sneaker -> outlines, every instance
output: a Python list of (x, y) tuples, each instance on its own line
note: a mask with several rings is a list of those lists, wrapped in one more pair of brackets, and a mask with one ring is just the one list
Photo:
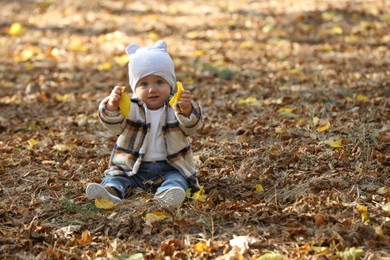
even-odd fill
[(163, 191), (158, 194), (155, 195), (155, 200), (161, 204), (161, 206), (169, 208), (176, 208), (180, 206), (183, 202), (185, 199), (186, 192), (185, 194), (185, 190), (179, 187), (174, 187)]
[(107, 189), (110, 188), (111, 192), (113, 188), (109, 187), (105, 187), (100, 184), (94, 183), (92, 183), (87, 186), (86, 191), (87, 198), (91, 200), (97, 198), (103, 198), (108, 199), (113, 202), (116, 203), (122, 202), (121, 201), (121, 199), (117, 196), (114, 195)]

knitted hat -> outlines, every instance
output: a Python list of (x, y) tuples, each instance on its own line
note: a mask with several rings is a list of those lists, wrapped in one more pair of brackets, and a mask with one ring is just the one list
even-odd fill
[(166, 42), (160, 40), (155, 43), (153, 47), (141, 47), (135, 44), (131, 44), (126, 48), (126, 52), (129, 56), (130, 60), (128, 65), (129, 79), (130, 86), (134, 94), (135, 92), (135, 88), (139, 80), (146, 76), (150, 75), (154, 75), (159, 76), (166, 80), (171, 87), (172, 91), (175, 92), (176, 90), (176, 79), (174, 65), (173, 61), (167, 52), (167, 46)]

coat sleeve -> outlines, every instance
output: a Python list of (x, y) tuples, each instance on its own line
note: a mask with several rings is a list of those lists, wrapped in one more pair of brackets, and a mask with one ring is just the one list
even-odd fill
[(110, 131), (116, 134), (121, 134), (123, 131), (126, 125), (126, 120), (125, 115), (121, 114), (119, 110), (115, 111), (108, 111), (106, 108), (106, 104), (108, 103), (109, 97), (107, 97), (101, 101), (99, 105), (98, 114), (99, 119), (103, 126), (109, 130)]
[(190, 115), (188, 117), (175, 111), (176, 116), (179, 122), (180, 127), (184, 133), (185, 135), (189, 136), (193, 134), (201, 127), (202, 123), (202, 110), (199, 104), (192, 100), (192, 104), (193, 108)]

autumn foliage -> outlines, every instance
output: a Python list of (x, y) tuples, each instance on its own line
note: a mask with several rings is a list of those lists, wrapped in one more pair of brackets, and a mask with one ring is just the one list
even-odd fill
[[(385, 259), (390, 257), (390, 103), (390, 4), (385, 0), (362, 1), (310, 0), (234, 1), (127, 1), (0, 1), (0, 259), (113, 259), (161, 259), (165, 257), (195, 259)], [(188, 192), (184, 205), (176, 211), (168, 211), (155, 206), (152, 194), (135, 189), (121, 204), (111, 205), (104, 200), (88, 201), (84, 194), (87, 183), (101, 181), (115, 140), (98, 122), (96, 112), (99, 101), (109, 94), (114, 85), (128, 86), (126, 46), (130, 43), (149, 45), (159, 39), (166, 40), (176, 66), (177, 77), (203, 107), (205, 119), (203, 128), (191, 139), (202, 189), (197, 193)]]

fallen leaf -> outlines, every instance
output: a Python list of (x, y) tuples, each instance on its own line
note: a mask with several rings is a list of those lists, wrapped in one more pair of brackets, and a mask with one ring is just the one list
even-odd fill
[(306, 254), (311, 250), (311, 246), (308, 244), (306, 244), (302, 247), (298, 248), (297, 252), (301, 254)]
[(278, 111), (276, 112), (283, 113), (281, 112), (291, 113), (292, 111), (292, 109), (287, 107), (282, 108), (278, 109)]
[(283, 260), (283, 256), (279, 254), (275, 253), (267, 253), (263, 255), (258, 258), (257, 260)]
[(25, 29), (20, 23), (13, 23), (9, 28), (8, 33), (12, 36), (19, 36), (24, 33)]
[(257, 191), (255, 192), (264, 192), (264, 189), (262, 185), (260, 184), (256, 184), (251, 187), (253, 188)]
[(342, 140), (328, 140), (320, 142), (328, 145), (331, 147), (336, 148), (341, 148), (342, 146)]
[(320, 120), (321, 119), (317, 117), (313, 117), (312, 121), (314, 126), (317, 126), (319, 124)]
[(108, 199), (104, 198), (96, 198), (95, 201), (95, 205), (97, 208), (104, 209), (111, 209), (115, 208), (115, 203), (114, 203)]
[(356, 100), (360, 102), (368, 102), (369, 100), (370, 99), (366, 96), (360, 93), (356, 95)]
[(89, 231), (87, 230), (85, 230), (82, 234), (82, 235), (81, 239), (78, 240), (78, 244), (83, 246), (87, 246), (91, 244), (92, 242), (92, 238)]
[(255, 106), (256, 105), (260, 105), (260, 103), (255, 97), (251, 96), (249, 97), (248, 97), (244, 99), (240, 99), (238, 102), (238, 104), (243, 105), (241, 104), (246, 104)]
[(355, 166), (355, 170), (359, 173), (362, 173), (363, 171), (363, 169), (361, 167), (357, 166)]
[(192, 55), (194, 57), (201, 57), (205, 55), (206, 53), (206, 51), (202, 50), (197, 50), (193, 52)]
[(146, 226), (147, 225), (151, 226), (154, 222), (169, 218), (170, 216), (170, 214), (164, 211), (154, 211), (156, 212), (148, 213), (144, 218)]
[(368, 210), (366, 206), (362, 205), (361, 204), (358, 208), (359, 213), (360, 212), (362, 220), (363, 223), (367, 221), (368, 219)]
[(65, 144), (58, 144), (54, 146), (53, 145), (53, 149), (61, 152), (69, 151), (71, 149), (71, 145)]
[(196, 252), (200, 254), (200, 253), (207, 252), (212, 252), (213, 248), (208, 246), (207, 244), (202, 242), (200, 242), (196, 243), (193, 247), (193, 248)]
[(317, 127), (316, 131), (317, 129), (317, 132), (323, 132), (329, 129), (330, 127), (330, 123), (331, 122), (327, 121), (326, 122), (322, 124), (318, 127)]
[(32, 148), (39, 143), (36, 139), (30, 139), (26, 142), (28, 142), (29, 146), (30, 149), (34, 149)]
[(276, 127), (275, 130), (276, 133), (281, 134), (282, 134), (286, 132), (286, 129), (282, 127)]
[(104, 62), (106, 63), (99, 64), (97, 67), (98, 70), (102, 71), (106, 71), (111, 70), (112, 66), (111, 67), (111, 62)]
[(130, 255), (131, 256), (124, 258), (127, 260), (140, 260), (144, 259), (144, 257), (143, 253), (137, 253)]
[(361, 248), (351, 247), (353, 248), (348, 248), (344, 251), (340, 252), (336, 252), (336, 255), (342, 259), (345, 260), (353, 260), (358, 259), (364, 254), (364, 250)]
[(192, 196), (191, 198), (194, 200), (200, 201), (201, 202), (205, 202), (207, 197), (207, 195), (206, 195), (204, 190), (204, 186), (200, 186), (200, 187), (199, 191), (195, 192)]

